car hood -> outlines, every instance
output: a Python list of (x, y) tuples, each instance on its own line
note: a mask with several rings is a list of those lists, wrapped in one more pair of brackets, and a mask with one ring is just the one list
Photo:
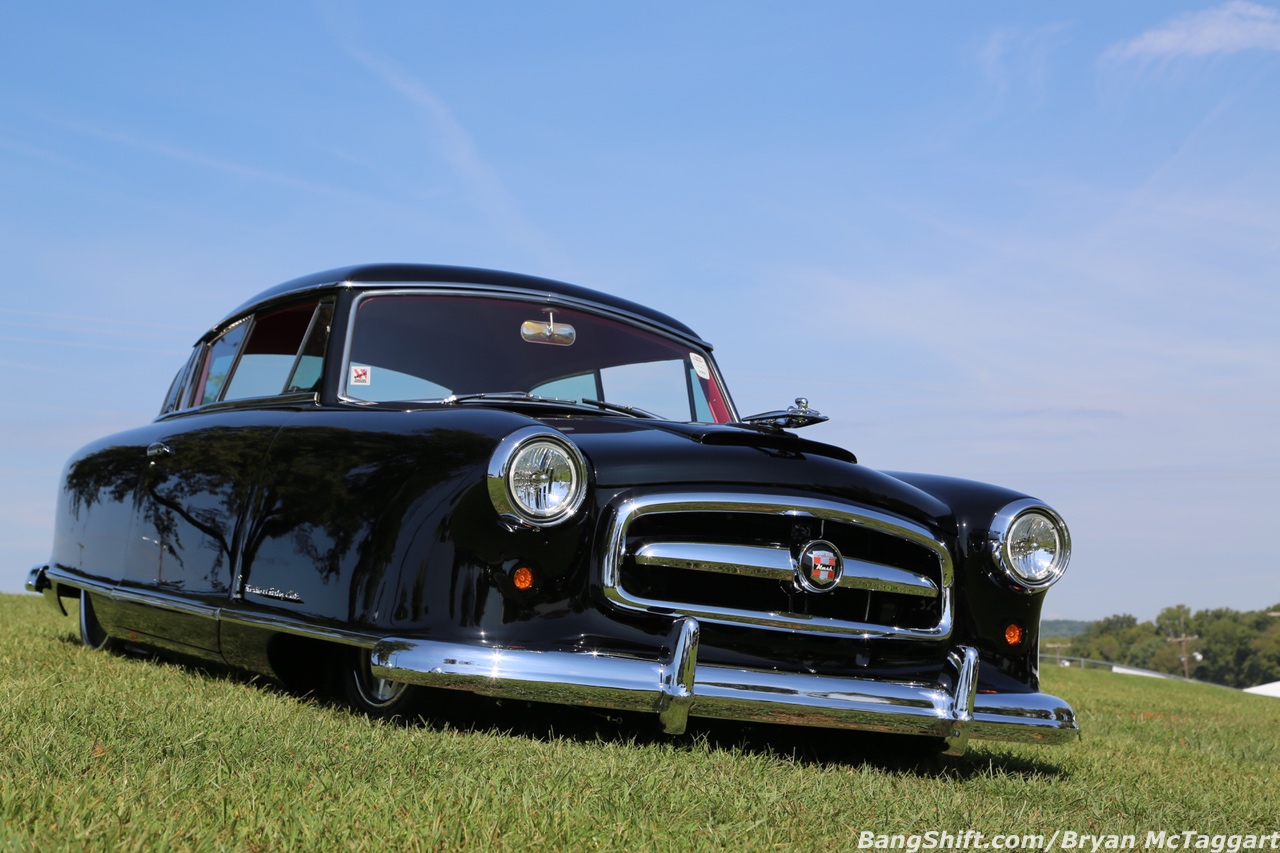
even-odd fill
[(584, 453), (592, 467), (596, 485), (603, 489), (652, 486), (689, 485), (805, 491), (885, 510), (937, 527), (950, 527), (951, 509), (932, 495), (891, 476), (858, 464), (852, 453), (837, 447), (804, 439), (789, 432), (768, 432), (738, 427), (605, 417), (546, 417), (540, 421), (566, 434)]

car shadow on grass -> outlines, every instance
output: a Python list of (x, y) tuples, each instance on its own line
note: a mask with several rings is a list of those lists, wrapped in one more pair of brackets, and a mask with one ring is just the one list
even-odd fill
[(423, 690), (427, 698), (422, 715), (399, 723), (445, 731), (476, 732), (548, 742), (560, 740), (642, 747), (655, 746), (686, 752), (719, 752), (736, 753), (813, 766), (867, 767), (904, 774), (962, 779), (982, 776), (1007, 775), (1031, 778), (1067, 778), (1068, 772), (1054, 763), (1000, 749), (993, 752), (973, 743), (964, 756), (941, 756), (942, 741), (938, 739), (855, 731), (690, 718), (685, 734), (672, 736), (661, 731), (656, 714), (608, 711), (583, 707), (497, 699), (448, 690)]
[[(656, 715), (485, 697), (459, 691), (423, 688), (419, 714), (389, 721), (397, 725), (441, 731), (472, 732), (544, 742), (565, 741), (674, 749), (683, 752), (727, 752), (814, 766), (866, 767), (897, 773), (962, 780), (975, 777), (1005, 775), (1033, 778), (1067, 778), (1068, 772), (1051, 762), (1001, 749), (990, 751), (977, 742), (962, 756), (942, 756), (940, 739), (842, 730), (691, 718), (684, 735), (663, 734)], [(163, 662), (180, 667), (193, 676), (248, 684), (304, 702), (353, 714), (332, 680), (316, 679), (286, 684), (205, 660), (125, 646), (116, 653), (145, 662)], [(70, 632), (58, 640), (79, 647), (80, 639)]]

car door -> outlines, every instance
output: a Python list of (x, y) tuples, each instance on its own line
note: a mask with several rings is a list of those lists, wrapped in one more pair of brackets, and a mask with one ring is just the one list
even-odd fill
[(130, 613), (130, 628), (155, 642), (192, 653), (216, 653), (219, 647), (218, 613), (234, 590), (241, 523), (261, 475), (272, 438), (301, 405), (315, 404), (311, 388), (319, 378), (319, 366), (307, 356), (309, 331), (320, 322), (326, 335), (329, 321), (312, 301), (245, 318), (208, 343), (200, 368), (193, 372), (183, 411), (161, 423), (155, 439), (147, 446), (148, 465), (140, 478), (121, 593), (139, 603)]

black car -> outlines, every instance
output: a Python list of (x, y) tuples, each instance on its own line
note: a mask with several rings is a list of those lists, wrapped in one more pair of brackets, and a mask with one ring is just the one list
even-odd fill
[(1071, 551), (1068, 530), (1054, 510), (1027, 495), (966, 480), (868, 470), (847, 450), (801, 438), (793, 430), (825, 419), (805, 403), (745, 418), (737, 414), (708, 344), (677, 320), (634, 303), (565, 283), (514, 274), (445, 266), (368, 265), (310, 275), (270, 289), (229, 314), (198, 342), (151, 424), (95, 442), (72, 456), (62, 479), (51, 562), (32, 570), (26, 586), (56, 604), (78, 597), (81, 637), (91, 647), (135, 646), (193, 655), (287, 680), (320, 670), (339, 673), (352, 706), (373, 715), (406, 714), (432, 695), (424, 686), (536, 701), (653, 712), (669, 733), (682, 733), (689, 716), (877, 731), (931, 737), (958, 754), (970, 737), (1060, 743), (1079, 731), (1068, 703), (1038, 691), (1038, 621), (1045, 590), (1063, 574)]

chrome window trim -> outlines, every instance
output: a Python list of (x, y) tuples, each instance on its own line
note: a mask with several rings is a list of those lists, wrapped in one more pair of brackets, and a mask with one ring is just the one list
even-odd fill
[[(312, 333), (315, 329), (326, 303), (333, 305), (336, 299), (325, 300), (323, 299), (315, 303), (312, 314), (301, 340), (290, 368), (284, 380), (284, 384), (279, 394), (298, 393), (289, 391), (290, 384), (294, 378)], [(322, 381), (324, 376), (323, 365), (324, 355), (322, 355), (322, 368), (321, 373)], [(327, 350), (327, 332), (324, 349)], [(332, 323), (332, 313), (329, 318)]]
[[(238, 346), (231, 365), (222, 386), (219, 390), (216, 400), (210, 402), (215, 404), (223, 402), (239, 367), (242, 358), (251, 340), (258, 321), (258, 316), (256, 312), (245, 319), (248, 323), (243, 337)], [(237, 323), (228, 329), (233, 328), (241, 324)]]
[[(469, 287), (460, 283), (450, 283), (440, 287), (411, 287), (409, 283), (383, 283), (379, 285), (356, 282), (346, 286), (360, 289), (348, 306), (337, 397), (340, 402), (358, 405), (371, 405), (376, 403), (349, 396), (348, 389), (350, 355), (358, 310), (362, 302), (371, 297), (398, 296), (463, 296), (562, 307), (625, 323), (637, 327), (696, 351), (708, 361), (729, 412), (731, 422), (738, 421), (738, 414), (719, 370), (710, 345), (696, 338), (689, 338), (630, 312), (614, 310), (593, 302), (548, 293), (544, 294), (482, 286)], [(391, 401), (395, 403), (415, 401)]]
[[(602, 593), (608, 602), (622, 609), (664, 615), (692, 616), (704, 622), (857, 637), (938, 640), (952, 635), (954, 565), (948, 548), (921, 525), (874, 510), (810, 497), (709, 492), (659, 493), (628, 497), (617, 504), (605, 528), (601, 576)], [(766, 612), (649, 599), (629, 593), (621, 584), (621, 568), (626, 555), (626, 533), (636, 518), (655, 513), (720, 512), (724, 511), (835, 520), (868, 528), (911, 541), (932, 551), (939, 558), (941, 585), (939, 592), (940, 621), (930, 628), (905, 628), (857, 621), (788, 613)]]
[(197, 414), (203, 414), (240, 409), (289, 408), (315, 405), (319, 398), (319, 392), (292, 392), (294, 393), (256, 397), (252, 397), (214, 403), (203, 404), (197, 408), (174, 411), (159, 417), (155, 420), (160, 421)]

